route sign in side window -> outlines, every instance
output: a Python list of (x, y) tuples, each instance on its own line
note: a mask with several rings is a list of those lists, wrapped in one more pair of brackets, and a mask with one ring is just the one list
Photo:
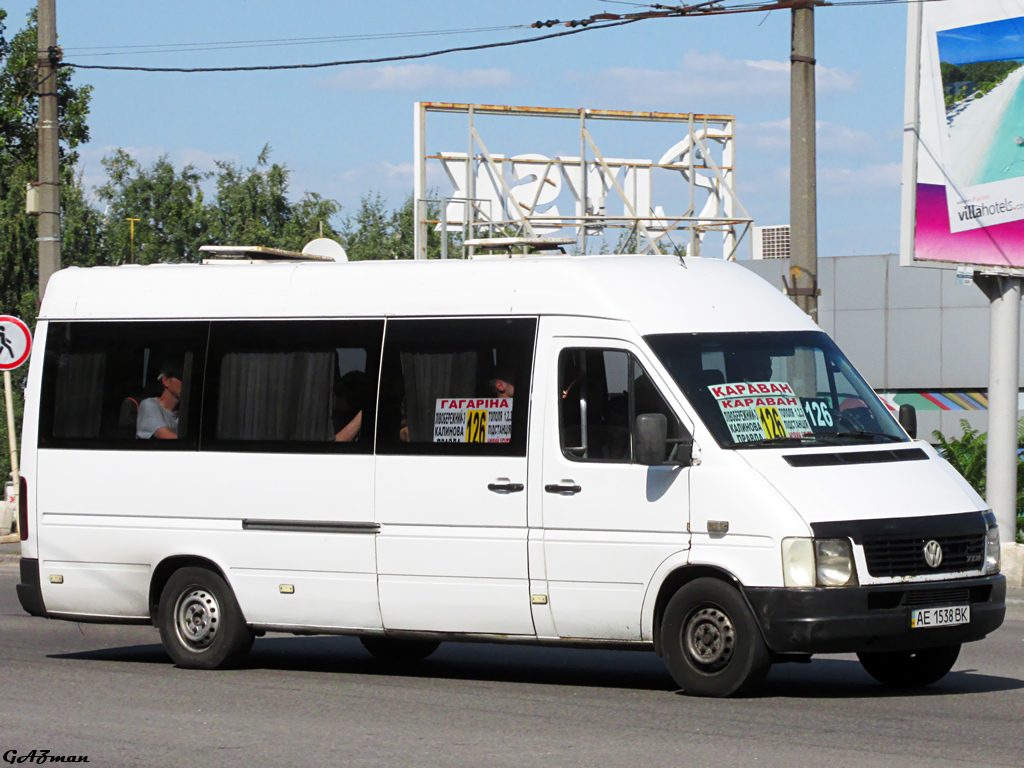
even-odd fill
[(388, 320), (382, 364), (379, 416), (377, 426), (377, 451), (386, 454), (525, 456), (531, 370), (536, 328), (535, 318), (482, 319), (481, 318), (433, 320)]
[(379, 353), (383, 332), (383, 321), (359, 320), (263, 320), (214, 322), (211, 327), (207, 398), (202, 445), (203, 450), (242, 451), (371, 453)]
[(592, 348), (566, 348), (559, 355), (558, 391), (560, 444), (563, 454), (571, 460), (625, 463), (633, 462), (633, 429), (638, 415), (652, 413), (664, 414), (668, 423), (668, 454), (680, 438), (686, 436), (683, 427), (636, 357), (623, 350)]
[(208, 322), (159, 322), (53, 322), (48, 327), (40, 408), (39, 445), (46, 448), (157, 450), (196, 450)]

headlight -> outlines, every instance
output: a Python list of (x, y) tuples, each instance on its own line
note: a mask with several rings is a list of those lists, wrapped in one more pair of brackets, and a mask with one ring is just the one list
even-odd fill
[(995, 515), (990, 509), (983, 514), (987, 529), (985, 552), (984, 573), (987, 575), (1000, 573), (1000, 565), (1001, 553), (1000, 546), (999, 531)]
[(849, 541), (845, 539), (815, 539), (815, 545), (817, 586), (856, 586), (858, 582), (851, 546)]
[(993, 526), (988, 531), (986, 539), (984, 571), (986, 575), (991, 574), (998, 574), (1000, 571), (1000, 562), (1001, 556), (999, 530), (997, 526)]
[(782, 550), (784, 581), (785, 587), (834, 587), (859, 585), (850, 541), (843, 539), (785, 538), (782, 543)]
[(815, 587), (815, 564), (813, 540), (806, 538), (784, 538), (782, 544), (782, 551), (784, 575), (784, 583), (786, 587)]

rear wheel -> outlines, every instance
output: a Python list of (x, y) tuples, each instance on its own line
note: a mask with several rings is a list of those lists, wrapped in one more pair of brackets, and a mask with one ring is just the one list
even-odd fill
[(722, 581), (711, 578), (698, 578), (681, 587), (666, 606), (661, 628), (661, 650), (669, 671), (676, 683), (690, 696), (727, 697), (747, 692), (762, 682), (770, 668), (770, 659), (766, 646), (754, 619), (744, 600), (736, 590)]
[(858, 657), (865, 670), (876, 680), (885, 685), (904, 688), (923, 687), (936, 682), (945, 676), (952, 668), (957, 660), (961, 648), (960, 644), (911, 651), (858, 653)]
[(180, 667), (196, 669), (214, 669), (227, 666), (249, 651), (255, 638), (245, 623), (244, 617), (230, 588), (221, 576), (208, 569), (196, 567), (185, 567), (173, 573), (161, 593), (158, 624), (163, 644), (174, 662)]
[(366, 650), (378, 659), (392, 663), (407, 663), (422, 660), (438, 649), (440, 643), (435, 641), (402, 639), (376, 636), (361, 636), (360, 640)]

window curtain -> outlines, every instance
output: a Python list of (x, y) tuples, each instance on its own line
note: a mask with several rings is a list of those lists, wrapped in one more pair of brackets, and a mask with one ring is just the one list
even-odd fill
[(432, 442), (436, 401), (440, 398), (464, 398), (475, 397), (476, 377), (478, 354), (472, 351), (465, 352), (431, 353), (402, 352), (401, 356), (405, 390), (407, 423), (410, 442)]
[(303, 441), (323, 441), (332, 439), (331, 406), (334, 377), (334, 352), (239, 352), (225, 354), (220, 365), (220, 387), (216, 433), (218, 439), (231, 440)]
[(66, 354), (59, 360), (56, 386), (53, 436), (68, 438), (87, 438), (100, 436), (106, 357), (103, 353)]

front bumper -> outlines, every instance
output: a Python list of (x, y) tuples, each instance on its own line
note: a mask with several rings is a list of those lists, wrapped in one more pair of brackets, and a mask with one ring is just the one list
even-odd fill
[[(980, 640), (1000, 626), (1005, 616), (1006, 579), (1001, 575), (948, 581), (837, 588), (746, 588), (745, 592), (770, 650), (776, 653), (837, 653), (911, 650)], [(910, 613), (913, 608), (948, 606), (970, 604), (970, 623), (952, 627), (910, 630)]]

